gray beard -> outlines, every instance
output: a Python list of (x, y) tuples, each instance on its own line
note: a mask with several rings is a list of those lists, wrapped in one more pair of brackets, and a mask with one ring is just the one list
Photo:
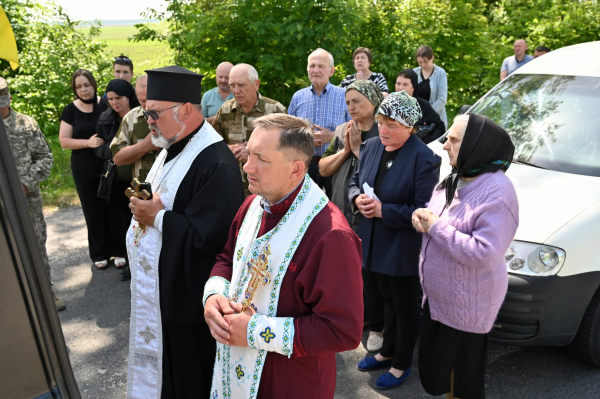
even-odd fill
[(185, 125), (182, 125), (182, 130), (173, 137), (167, 140), (162, 134), (156, 125), (152, 126), (152, 128), (156, 130), (157, 135), (151, 137), (151, 140), (154, 146), (161, 148), (167, 149), (174, 143), (175, 143), (181, 134), (185, 129)]

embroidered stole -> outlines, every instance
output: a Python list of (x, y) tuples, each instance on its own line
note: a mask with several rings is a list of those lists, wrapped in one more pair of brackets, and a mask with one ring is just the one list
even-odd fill
[[(162, 244), (162, 233), (156, 228), (148, 227), (137, 243), (134, 233), (139, 227), (139, 223), (132, 219), (126, 238), (131, 274), (131, 306), (127, 390), (127, 398), (144, 399), (160, 399), (162, 386), (162, 369), (163, 347), (158, 268)], [(147, 177), (147, 181), (152, 183), (152, 189), (160, 195), (161, 200), (167, 211), (172, 210), (175, 197), (180, 184), (198, 154), (208, 146), (223, 140), (221, 136), (207, 122), (190, 141), (179, 155), (165, 165), (167, 151), (163, 150), (158, 156)]]
[[(271, 317), (276, 317), (281, 285), (289, 264), (310, 223), (329, 201), (321, 189), (306, 175), (302, 188), (288, 211), (277, 225), (270, 231), (261, 237), (257, 237), (264, 211), (260, 205), (260, 197), (256, 197), (248, 210), (238, 234), (233, 262), (232, 279), (229, 285), (229, 298), (241, 303), (249, 280), (247, 263), (253, 259), (257, 259), (263, 253), (266, 246), (270, 246), (269, 267), (270, 281), (265, 285), (260, 285), (254, 297), (251, 305), (257, 313)], [(217, 342), (217, 350), (210, 398), (252, 399), (256, 398), (267, 351), (250, 348), (224, 345)], [(274, 336), (281, 334), (283, 338), (282, 353), (292, 354), (293, 339), (290, 335), (293, 319), (291, 318), (285, 322), (280, 332), (267, 328), (260, 335), (268, 344)], [(252, 340), (256, 324), (251, 322), (248, 327), (248, 339)]]

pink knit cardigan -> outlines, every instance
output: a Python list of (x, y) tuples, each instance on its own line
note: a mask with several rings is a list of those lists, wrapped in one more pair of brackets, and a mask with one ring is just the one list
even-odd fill
[(450, 207), (445, 210), (445, 191), (434, 191), (428, 208), (441, 217), (431, 227), (428, 233), (423, 235), (420, 264), (420, 277), (424, 293), (423, 304), (428, 299), (432, 319), (458, 330), (475, 333), (486, 333), (490, 331), (507, 292), (508, 278), (504, 256), (516, 232), (518, 225), (518, 202), (515, 190), (509, 178), (501, 171), (483, 174), (466, 186), (456, 191), (454, 199)]

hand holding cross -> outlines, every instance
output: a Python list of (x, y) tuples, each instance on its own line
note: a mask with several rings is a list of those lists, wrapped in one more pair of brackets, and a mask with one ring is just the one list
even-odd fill
[[(145, 186), (149, 186), (150, 183), (140, 183), (138, 179), (134, 178), (131, 183), (132, 187), (126, 188), (125, 195), (129, 198), (134, 197), (143, 200), (148, 200), (152, 198), (151, 190), (150, 186), (147, 190)], [(140, 223), (139, 225), (140, 229), (145, 230), (146, 226)]]

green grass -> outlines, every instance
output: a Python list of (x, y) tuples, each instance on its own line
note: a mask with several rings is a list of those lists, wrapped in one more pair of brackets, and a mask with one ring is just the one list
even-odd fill
[(44, 207), (54, 210), (61, 209), (71, 206), (79, 205), (80, 203), (73, 179), (70, 164), (70, 160), (71, 150), (66, 150), (62, 149), (56, 136), (48, 138), (49, 143), (53, 154), (54, 160), (50, 177), (45, 181), (41, 183), (41, 188)]
[[(126, 55), (134, 62), (134, 76), (142, 75), (144, 70), (166, 66), (172, 64), (171, 52), (166, 44), (154, 42), (142, 42), (134, 43), (126, 40), (138, 31), (134, 26), (126, 26), (122, 27), (104, 27), (98, 40), (105, 40), (108, 46), (108, 54), (112, 56)], [(62, 149), (59, 144), (58, 137), (49, 137), (48, 139), (54, 158), (51, 176), (41, 185), (44, 207), (51, 210), (61, 209), (71, 206), (79, 205), (80, 203), (71, 172), (70, 161), (71, 151)]]
[(134, 67), (134, 75), (138, 76), (144, 73), (144, 70), (166, 66), (172, 64), (172, 55), (171, 51), (165, 43), (153, 42), (140, 42), (134, 43), (127, 39), (137, 33), (137, 29), (133, 26), (123, 26), (121, 27), (103, 27), (100, 35), (98, 39), (107, 43), (108, 47), (108, 53), (112, 56), (126, 55), (133, 61)]

